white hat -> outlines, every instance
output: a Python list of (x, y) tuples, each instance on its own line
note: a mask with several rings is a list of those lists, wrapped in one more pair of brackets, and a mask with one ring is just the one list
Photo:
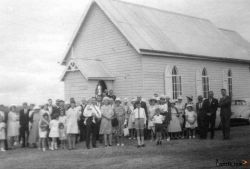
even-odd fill
[(180, 94), (178, 97), (178, 100), (183, 100), (183, 98)]
[(41, 108), (37, 105), (35, 106), (34, 106), (33, 110), (40, 110)]
[(121, 99), (119, 98), (120, 97), (116, 98), (115, 102), (120, 101), (121, 103)]
[(168, 102), (172, 103), (176, 103), (176, 100), (172, 99)]
[(193, 107), (193, 105), (191, 104), (187, 104), (186, 108), (187, 107)]
[(124, 100), (123, 98), (124, 102), (128, 102), (128, 98), (124, 98)]
[(161, 95), (160, 98), (161, 100), (161, 98), (165, 99), (167, 97), (165, 95)]
[(133, 98), (132, 97), (131, 102), (136, 102), (136, 100), (137, 99)]
[(111, 100), (107, 97), (104, 97), (103, 100), (104, 101), (108, 101)]

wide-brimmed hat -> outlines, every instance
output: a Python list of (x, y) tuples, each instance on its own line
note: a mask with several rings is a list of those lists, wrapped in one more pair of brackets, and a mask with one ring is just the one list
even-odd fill
[(167, 97), (165, 95), (161, 95), (160, 98), (161, 99), (165, 99)]
[(180, 94), (180, 97), (179, 95), (177, 99), (179, 100), (183, 100), (183, 98)]
[(187, 104), (186, 108), (187, 107), (193, 107), (193, 104)]
[(120, 98), (116, 98), (115, 102), (121, 102), (121, 99)]
[(193, 100), (193, 96), (189, 95), (190, 96), (185, 96), (191, 100)]
[(137, 99), (133, 98), (132, 97), (131, 102), (136, 102), (136, 100)]
[(125, 103), (128, 102), (128, 98), (124, 98), (123, 100)]
[(37, 105), (35, 106), (34, 106), (33, 110), (40, 110), (41, 108)]
[(105, 97), (104, 96), (103, 101), (109, 101), (111, 99), (107, 97)]
[(172, 104), (176, 103), (176, 100), (172, 99), (168, 102), (170, 102)]
[(149, 101), (157, 101), (157, 98), (156, 97), (153, 97), (149, 98)]

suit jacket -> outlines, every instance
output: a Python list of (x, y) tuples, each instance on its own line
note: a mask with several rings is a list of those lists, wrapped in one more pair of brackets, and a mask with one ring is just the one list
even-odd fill
[(219, 102), (219, 105), (221, 109), (220, 114), (222, 116), (226, 115), (227, 116), (231, 116), (231, 97), (227, 96), (224, 97), (226, 98), (221, 98)]
[(20, 111), (20, 117), (19, 124), (20, 122), (20, 127), (25, 127), (25, 128), (29, 126), (29, 120), (30, 122), (29, 115), (30, 109), (27, 110), (26, 114), (24, 113), (24, 109), (23, 109), (21, 110)]
[(210, 104), (209, 99), (205, 99), (203, 103), (203, 110), (205, 114), (210, 113), (211, 113), (211, 116), (216, 117), (216, 112), (218, 108), (218, 100), (214, 98), (213, 98)]
[(60, 107), (55, 107), (53, 106), (52, 108), (51, 119), (55, 119), (60, 116), (60, 111), (61, 113)]
[(203, 102), (200, 104), (202, 104), (201, 107), (199, 102), (197, 102), (196, 105), (196, 109), (197, 115), (198, 117), (202, 117), (203, 114), (204, 116), (203, 106)]

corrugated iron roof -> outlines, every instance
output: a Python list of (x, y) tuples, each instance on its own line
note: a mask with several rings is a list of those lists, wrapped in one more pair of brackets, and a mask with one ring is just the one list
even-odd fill
[[(250, 55), (248, 45), (239, 45), (219, 29), (211, 22), (208, 20), (184, 15), (148, 7), (115, 0), (95, 0), (94, 2), (98, 5), (133, 46), (139, 54), (143, 51), (173, 53), (187, 55), (202, 56), (221, 59), (221, 58), (230, 60), (250, 61)], [(236, 40), (240, 42), (240, 39)]]
[[(109, 72), (101, 61), (97, 60), (88, 60), (78, 59), (74, 59), (68, 64), (70, 65), (73, 61), (77, 68), (87, 80), (115, 80), (115, 77)], [(65, 76), (68, 71), (68, 65), (67, 68), (63, 74), (61, 78), (62, 82), (64, 80)]]

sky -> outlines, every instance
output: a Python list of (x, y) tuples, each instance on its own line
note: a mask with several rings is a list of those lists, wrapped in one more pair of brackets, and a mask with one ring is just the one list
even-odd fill
[[(57, 99), (64, 99), (63, 84), (59, 79), (65, 67), (60, 65), (66, 49), (74, 31), (86, 7), (90, 0), (1, 0), (0, 3), (0, 87), (0, 104), (10, 105), (13, 104), (22, 104), (24, 101), (29, 103), (42, 104), (46, 102), (48, 98)], [(141, 4), (153, 7), (211, 20), (217, 27), (229, 29), (237, 31), (250, 42), (250, 0), (123, 0), (128, 2)]]

